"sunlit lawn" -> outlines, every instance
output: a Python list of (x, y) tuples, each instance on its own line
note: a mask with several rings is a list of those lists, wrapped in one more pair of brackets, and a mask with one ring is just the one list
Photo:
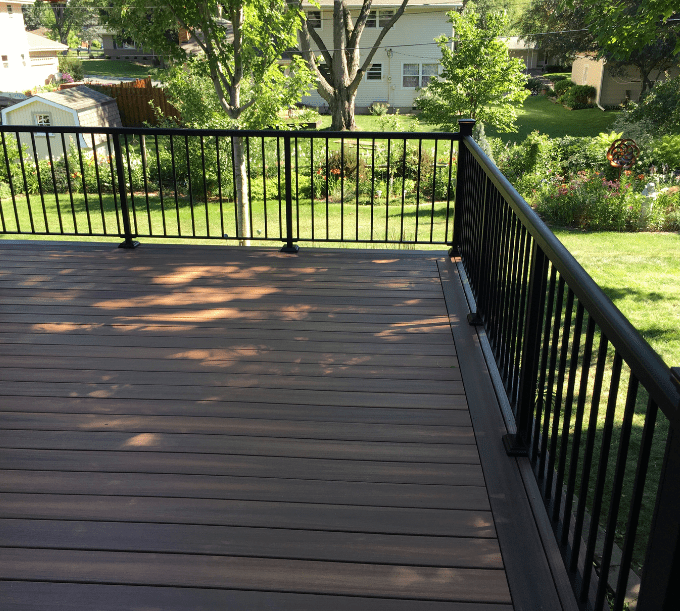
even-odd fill
[[(294, 235), (296, 240), (305, 245), (316, 242), (364, 241), (413, 242), (417, 240), (424, 242), (444, 242), (447, 228), (446, 203), (423, 199), (418, 203), (413, 196), (402, 197), (382, 195), (372, 206), (368, 198), (360, 196), (358, 206), (355, 198), (347, 198), (344, 203), (323, 198), (293, 200)], [(89, 196), (87, 206), (83, 194), (73, 194), (73, 203), (68, 195), (44, 195), (45, 208), (39, 195), (30, 196), (30, 210), (24, 197), (16, 197), (16, 207), (10, 199), (2, 199), (1, 204), (7, 232), (16, 232), (18, 217), (20, 231), (57, 234), (88, 233), (118, 235), (122, 230), (122, 216), (112, 195)], [(162, 203), (159, 196), (136, 195), (129, 204), (137, 235), (155, 237), (188, 238), (194, 235), (209, 242), (213, 238), (219, 240), (226, 234), (233, 239), (237, 234), (234, 202), (189, 200), (185, 195), (176, 197), (171, 193), (164, 195)], [(278, 246), (285, 237), (285, 203), (269, 197), (267, 201), (258, 200), (252, 201), (251, 212), (253, 242), (268, 246)], [(449, 235), (452, 228), (452, 218), (448, 218)]]

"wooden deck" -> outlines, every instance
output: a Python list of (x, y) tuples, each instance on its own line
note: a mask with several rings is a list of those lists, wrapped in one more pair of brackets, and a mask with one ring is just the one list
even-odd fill
[(522, 479), (521, 463), (504, 455), (500, 438), (505, 429), (474, 330), (465, 323), (466, 303), (455, 265), (441, 253), (303, 250), (297, 257), (259, 249), (150, 246), (127, 252), (108, 245), (4, 242), (0, 243), (0, 467), (0, 606), (5, 610), (235, 609), (450, 611), (500, 611), (568, 608), (560, 575), (540, 527), (541, 518)]

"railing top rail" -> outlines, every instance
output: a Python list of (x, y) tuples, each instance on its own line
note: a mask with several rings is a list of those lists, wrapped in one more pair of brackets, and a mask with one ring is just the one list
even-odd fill
[(520, 195), (496, 166), (487, 162), (487, 157), (475, 141), (469, 136), (462, 136), (462, 141), (512, 208), (535, 241), (562, 276), (566, 283), (596, 322), (610, 342), (619, 352), (634, 374), (669, 420), (674, 428), (680, 431), (680, 393), (672, 382), (670, 369), (656, 352), (633, 326)]
[(155, 128), (114, 127), (49, 126), (21, 125), (0, 125), (0, 132), (9, 133), (23, 132), (28, 133), (80, 133), (89, 134), (166, 136), (170, 135), (181, 136), (263, 137), (268, 138), (285, 137), (311, 139), (342, 139), (346, 140), (361, 139), (371, 139), (382, 140), (390, 138), (400, 140), (459, 140), (461, 135), (457, 132), (392, 132), (358, 131), (349, 132), (300, 130), (237, 130), (215, 129)]

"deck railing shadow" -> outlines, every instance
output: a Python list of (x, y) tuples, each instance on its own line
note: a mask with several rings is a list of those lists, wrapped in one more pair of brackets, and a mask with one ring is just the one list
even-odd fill
[[(637, 604), (640, 611), (676, 608), (680, 590), (680, 371), (669, 369), (471, 139), (473, 121), (460, 120), (460, 133), (393, 133), (268, 132), (108, 128), (46, 128), (0, 126), (0, 224), (7, 235), (120, 237), (128, 249), (144, 238), (246, 241), (263, 244), (282, 243), (284, 252), (294, 252), (298, 242), (446, 245), (458, 262), (471, 309), (470, 324), (479, 325), (487, 358), (495, 377), (509, 433), (504, 440), (509, 456), (526, 456), (533, 471), (580, 608), (623, 610), (631, 566), (643, 575)], [(247, 219), (238, 215), (236, 185), (243, 177), (248, 200)], [(234, 146), (237, 137), (246, 153), (245, 177), (235, 161)], [(622, 548), (616, 583), (609, 577), (614, 547)]]

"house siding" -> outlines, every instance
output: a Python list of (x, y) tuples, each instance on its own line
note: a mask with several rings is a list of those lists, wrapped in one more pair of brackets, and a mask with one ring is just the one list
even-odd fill
[[(596, 103), (602, 107), (617, 106), (625, 103), (627, 99), (638, 102), (642, 88), (639, 73), (635, 67), (629, 67), (623, 72), (613, 75), (605, 60), (586, 57), (579, 57), (574, 61), (572, 69), (572, 81), (579, 85), (590, 85), (596, 88)], [(669, 75), (673, 77), (680, 74), (680, 70), (676, 67), (668, 71)], [(665, 75), (661, 74), (658, 80), (665, 80)], [(651, 76), (657, 77), (654, 71)]]
[[(29, 70), (30, 64), (29, 48), (26, 36), (22, 11), (20, 3), (3, 1), (0, 5), (0, 56), (7, 56), (7, 62), (0, 61), (0, 91), (11, 92), (17, 92), (33, 87), (33, 73)], [(12, 7), (12, 13), (8, 13), (8, 5)]]
[[(402, 66), (406, 63), (439, 63), (441, 53), (433, 39), (443, 34), (451, 36), (453, 32), (451, 24), (448, 20), (447, 13), (450, 9), (431, 9), (421, 6), (416, 6), (410, 12), (408, 8), (381, 42), (381, 47), (373, 58), (373, 63), (382, 64), (382, 80), (367, 80), (365, 76), (357, 91), (356, 108), (359, 113), (376, 101), (388, 102), (392, 107), (410, 110), (419, 92), (415, 89), (402, 87)], [(322, 10), (322, 29), (318, 32), (328, 48), (332, 48), (332, 10)], [(361, 53), (367, 54), (380, 33), (381, 28), (366, 28), (363, 33), (360, 46), (366, 49)], [(315, 90), (311, 95), (304, 97), (302, 102), (312, 106), (322, 107), (327, 104)], [(387, 49), (392, 49), (392, 57), (388, 57)], [(353, 17), (358, 16), (358, 11), (353, 11)]]

